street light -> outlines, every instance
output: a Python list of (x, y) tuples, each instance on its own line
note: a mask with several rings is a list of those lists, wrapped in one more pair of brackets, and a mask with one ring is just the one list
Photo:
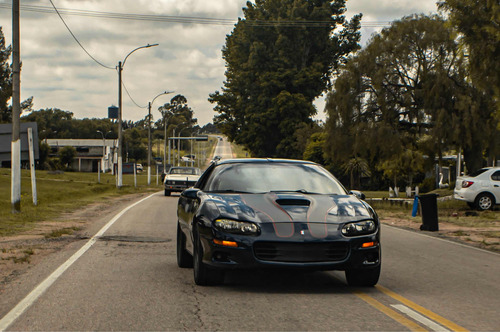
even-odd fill
[(125, 65), (127, 59), (131, 54), (140, 49), (154, 47), (160, 44), (147, 44), (149, 45), (139, 47), (135, 49), (128, 53), (124, 59), (122, 64), (121, 60), (118, 64), (118, 69), (119, 85), (118, 89), (119, 93), (118, 99), (119, 109), (118, 113), (119, 117), (118, 126), (118, 144), (117, 148), (118, 160), (118, 174), (117, 187), (121, 188), (123, 183), (122, 180), (122, 71)]
[[(177, 128), (183, 125), (187, 124), (187, 122), (184, 122), (177, 125), (176, 126), (173, 131), (174, 144), (173, 145), (174, 150), (173, 153), (172, 164), (175, 165), (175, 135)], [(180, 142), (178, 142), (177, 151), (178, 149), (178, 156), (180, 159), (180, 148), (179, 146)]]
[(169, 91), (169, 92), (165, 91), (165, 92), (159, 94), (155, 97), (153, 99), (148, 105), (148, 111), (149, 109), (148, 116), (148, 181), (147, 181), (149, 186), (151, 183), (151, 166), (150, 168), (151, 162), (151, 112), (151, 108), (156, 98), (160, 97), (160, 96), (168, 94), (173, 93), (173, 91)]
[(168, 120), (167, 115), (170, 115), (171, 118), (174, 114), (170, 111), (165, 110), (162, 114), (164, 122), (164, 144), (163, 163), (163, 167), (164, 171), (166, 170), (167, 160), (167, 140), (168, 142), (168, 163), (170, 166), (170, 142), (168, 139), (167, 131), (168, 127)]

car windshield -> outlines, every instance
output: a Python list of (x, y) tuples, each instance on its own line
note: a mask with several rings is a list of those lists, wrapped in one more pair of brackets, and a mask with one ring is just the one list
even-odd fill
[(344, 195), (346, 192), (342, 185), (327, 171), (318, 165), (297, 163), (283, 163), (273, 162), (271, 163), (246, 163), (224, 164), (215, 168), (203, 189), (208, 192), (232, 192), (255, 193), (280, 192), (297, 192), (313, 194), (337, 194)]
[(171, 168), (169, 174), (174, 174), (191, 175), (198, 175), (200, 174), (200, 170), (196, 168), (185, 167), (183, 168)]

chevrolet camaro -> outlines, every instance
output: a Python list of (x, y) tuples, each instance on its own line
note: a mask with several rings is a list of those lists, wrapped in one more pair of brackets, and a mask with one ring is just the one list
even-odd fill
[(215, 160), (202, 175), (195, 186), (182, 192), (178, 202), (177, 247), (177, 266), (184, 268), (193, 267), (195, 284), (207, 285), (223, 283), (225, 271), (232, 269), (254, 269), (269, 268), (327, 270), (344, 270), (349, 286), (374, 286), (378, 281), (381, 268), (380, 224), (376, 213), (369, 204), (346, 190), (338, 180), (320, 165), (308, 161), (273, 159), (234, 159), (230, 160)]

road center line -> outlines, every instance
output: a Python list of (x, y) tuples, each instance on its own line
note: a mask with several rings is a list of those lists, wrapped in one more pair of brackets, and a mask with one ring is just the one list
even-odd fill
[(461, 331), (466, 332), (468, 330), (450, 321), (427, 309), (415, 303), (392, 291), (380, 285), (376, 285), (375, 288), (392, 298), (400, 302), (410, 308), (416, 311), (438, 323), (443, 326), (444, 326), (453, 331)]
[(437, 332), (440, 331), (446, 331), (444, 332), (451, 331), (447, 329), (418, 313), (404, 305), (400, 304), (395, 304), (390, 306), (394, 308), (407, 315), (413, 319), (428, 327), (432, 330)]
[(366, 294), (359, 291), (353, 291), (353, 293), (361, 299), (369, 304), (378, 310), (412, 331), (427, 331), (426, 329), (414, 322), (408, 319), (399, 313), (388, 307), (384, 305), (372, 297)]
[(129, 210), (139, 204), (157, 194), (156, 192), (130, 205), (117, 214), (104, 226), (81, 248), (66, 261), (34, 289), (7, 314), (0, 320), (0, 331), (4, 331), (18, 318), (54, 283), (63, 273), (87, 251), (91, 248), (94, 243), (122, 216)]

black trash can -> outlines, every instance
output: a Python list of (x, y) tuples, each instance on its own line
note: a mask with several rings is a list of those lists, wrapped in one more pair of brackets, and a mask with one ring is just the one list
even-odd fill
[(437, 200), (438, 194), (426, 194), (424, 195), (419, 195), (419, 200), (421, 204), (422, 220), (423, 224), (420, 226), (420, 230), (431, 231), (439, 231), (438, 222), (438, 215)]

